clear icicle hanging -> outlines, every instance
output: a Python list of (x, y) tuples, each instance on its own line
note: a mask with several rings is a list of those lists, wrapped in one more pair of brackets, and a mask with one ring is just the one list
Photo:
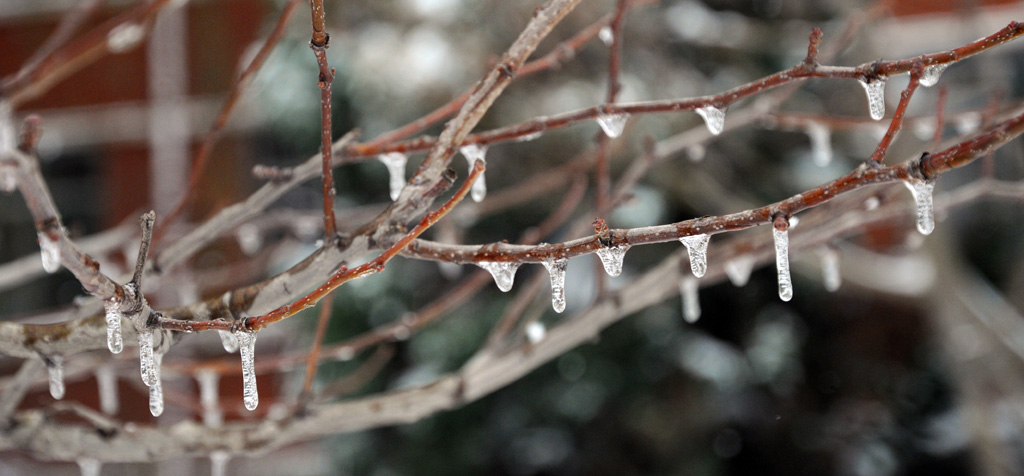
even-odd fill
[(153, 341), (153, 331), (147, 328), (137, 329), (139, 344), (140, 371), (142, 379), (145, 385), (151, 386), (155, 380)]
[(117, 354), (123, 350), (122, 327), (122, 321), (123, 315), (120, 309), (120, 303), (115, 297), (104, 301), (105, 314), (107, 329), (107, 345), (110, 352)]
[(57, 242), (50, 239), (46, 233), (38, 232), (38, 238), (40, 247), (42, 266), (47, 273), (56, 273), (60, 268), (60, 250)]
[(211, 463), (211, 476), (225, 476), (227, 465), (230, 460), (230, 456), (227, 452), (221, 451), (214, 451), (209, 456)]
[(687, 250), (689, 258), (691, 270), (694, 276), (698, 278), (702, 277), (706, 273), (707, 265), (707, 249), (710, 237), (706, 234), (699, 234), (697, 235), (686, 236), (678, 239), (683, 243)]
[(608, 247), (603, 247), (597, 250), (597, 254), (607, 274), (613, 277), (619, 276), (623, 269), (624, 256), (629, 249), (631, 245), (625, 244)]
[(162, 363), (162, 353), (156, 352), (153, 357), (154, 380), (149, 386), (149, 408), (151, 413), (154, 417), (158, 417), (164, 412), (164, 400), (162, 390), (162, 382), (160, 374), (160, 370)]
[(683, 316), (687, 323), (696, 323), (701, 314), (698, 291), (699, 287), (698, 279), (691, 277), (685, 277), (681, 279), (679, 287), (682, 300)]
[(238, 341), (242, 366), (243, 388), (243, 397), (246, 408), (251, 411), (256, 409), (259, 401), (258, 397), (257, 382), (254, 364), (254, 347), (257, 335), (255, 332), (240, 331), (235, 332), (235, 336)]
[(822, 269), (823, 285), (826, 290), (830, 292), (835, 292), (840, 288), (841, 284), (840, 261), (839, 251), (835, 247), (827, 246), (821, 251), (821, 265)]
[(919, 80), (920, 86), (929, 87), (934, 86), (939, 80), (942, 74), (950, 64), (946, 63), (944, 64), (936, 64), (925, 67)]
[[(460, 148), (460, 151), (466, 159), (468, 163), (469, 169), (471, 171), (476, 160), (485, 161), (487, 150), (487, 145), (467, 144)], [(482, 171), (472, 186), (471, 191), (471, 197), (476, 202), (480, 202), (484, 200), (487, 191), (485, 177)]]
[(248, 256), (256, 255), (262, 245), (263, 239), (262, 234), (258, 227), (251, 223), (247, 223), (238, 227), (236, 231), (236, 238), (240, 248), (243, 253)]
[(63, 356), (54, 355), (45, 360), (48, 373), (49, 392), (54, 399), (59, 400), (63, 398), (65, 394), (65, 386), (63, 374)]
[(405, 174), (407, 162), (407, 156), (403, 153), (395, 152), (380, 154), (377, 159), (382, 162), (386, 167), (389, 173), (389, 188), (390, 196), (393, 201), (397, 199), (406, 182), (405, 178)]
[(489, 271), (499, 289), (503, 292), (507, 292), (511, 290), (513, 286), (515, 274), (520, 264), (516, 262), (477, 262), (477, 266)]
[(883, 118), (885, 114), (884, 95), (884, 91), (886, 82), (886, 78), (879, 78), (870, 81), (858, 80), (865, 90), (869, 108), (870, 117), (874, 120), (879, 120)]
[(595, 119), (605, 134), (610, 138), (618, 138), (622, 133), (629, 117), (629, 114), (601, 114)]
[(546, 260), (542, 262), (543, 266), (547, 269), (550, 278), (552, 298), (552, 306), (556, 313), (561, 313), (564, 311), (566, 306), (565, 293), (565, 284), (566, 272), (569, 260), (565, 258)]
[(92, 458), (83, 458), (85, 457), (76, 459), (76, 461), (79, 467), (81, 476), (99, 476), (102, 468), (102, 464), (99, 460)]
[(195, 376), (199, 388), (200, 396), (200, 401), (203, 411), (203, 424), (209, 427), (220, 427), (223, 422), (223, 415), (219, 406), (219, 374), (215, 371), (211, 369), (200, 369)]
[(903, 182), (911, 192), (916, 204), (917, 213), (916, 224), (918, 231), (924, 235), (930, 234), (934, 229), (934, 216), (933, 201), (934, 181), (926, 180), (915, 178), (909, 178)]
[(784, 301), (791, 301), (793, 294), (793, 289), (790, 271), (789, 254), (788, 224), (783, 220), (781, 225), (773, 226), (773, 231), (778, 279), (778, 288), (780, 299)]
[(225, 351), (229, 353), (233, 353), (237, 351), (239, 347), (238, 341), (235, 335), (228, 331), (222, 330), (218, 330), (222, 345)]
[(710, 105), (698, 108), (694, 111), (702, 117), (709, 131), (713, 135), (719, 135), (724, 129), (725, 109), (720, 109)]
[(826, 167), (831, 163), (833, 155), (831, 143), (831, 131), (826, 125), (816, 122), (808, 123), (805, 129), (807, 135), (810, 141), (812, 158), (815, 164), (821, 167)]
[(528, 324), (526, 328), (526, 335), (528, 340), (530, 344), (536, 344), (540, 342), (546, 335), (546, 329), (544, 325), (539, 322), (535, 321)]
[(741, 255), (725, 262), (724, 267), (724, 271), (734, 286), (741, 287), (746, 285), (749, 281), (755, 262), (755, 261), (750, 255)]
[(112, 367), (108, 365), (103, 365), (98, 367), (95, 374), (97, 381), (98, 393), (100, 408), (102, 412), (108, 415), (117, 415), (119, 408), (119, 398), (117, 377)]

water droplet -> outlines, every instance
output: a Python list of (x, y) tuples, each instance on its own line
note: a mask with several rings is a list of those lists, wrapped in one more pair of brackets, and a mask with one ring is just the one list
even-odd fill
[(929, 87), (934, 86), (940, 78), (941, 75), (950, 64), (946, 63), (944, 64), (936, 64), (925, 67), (919, 79), (920, 86)]
[(145, 34), (145, 30), (141, 25), (133, 23), (123, 23), (111, 29), (107, 35), (107, 46), (110, 52), (115, 54), (123, 52), (132, 48), (141, 41)]
[(399, 152), (392, 152), (390, 153), (381, 154), (378, 158), (386, 167), (389, 173), (389, 188), (390, 196), (393, 201), (397, 199), (405, 185), (406, 181), (405, 176), (407, 161), (407, 156)]
[(237, 351), (239, 347), (238, 341), (235, 335), (228, 331), (222, 330), (218, 330), (222, 345), (225, 351), (229, 353), (233, 353)]
[(528, 340), (530, 344), (536, 344), (540, 342), (545, 337), (546, 333), (546, 328), (542, 323), (534, 321), (528, 324), (526, 328), (526, 335)]
[(708, 129), (712, 135), (718, 135), (723, 131), (724, 127), (725, 110), (709, 105), (695, 109), (697, 113), (703, 118)]
[(841, 287), (840, 258), (838, 250), (832, 247), (825, 247), (821, 254), (821, 261), (823, 281), (824, 288), (830, 292), (835, 292)]
[(706, 234), (690, 235), (678, 239), (686, 246), (693, 275), (698, 278), (702, 277), (706, 273), (707, 265), (707, 249), (710, 237)]
[(227, 452), (221, 451), (215, 451), (210, 453), (211, 469), (211, 476), (225, 476), (227, 465), (230, 460), (230, 456)]
[(858, 80), (865, 90), (867, 97), (869, 108), (870, 117), (874, 120), (879, 120), (883, 118), (885, 114), (884, 95), (884, 91), (886, 79), (882, 78), (867, 82), (863, 80)]
[(547, 269), (550, 278), (553, 309), (558, 313), (562, 313), (565, 309), (566, 305), (565, 294), (565, 280), (567, 267), (569, 262), (568, 258), (559, 258), (561, 259), (546, 260), (542, 262), (543, 266)]
[(596, 120), (601, 128), (608, 137), (613, 138), (619, 137), (623, 131), (629, 116), (628, 114), (600, 114)]
[(219, 407), (219, 374), (213, 370), (204, 368), (196, 372), (195, 376), (199, 389), (200, 397), (200, 401), (203, 411), (203, 424), (209, 427), (221, 427), (223, 420), (223, 415)]
[(122, 319), (123, 315), (120, 309), (120, 302), (114, 298), (104, 301), (107, 330), (107, 343), (109, 351), (115, 354), (119, 353), (123, 350), (122, 329)]
[[(487, 146), (483, 146), (476, 144), (467, 144), (460, 148), (460, 151), (466, 159), (471, 171), (476, 160), (485, 161), (487, 150)], [(471, 197), (476, 202), (480, 202), (484, 200), (487, 191), (484, 173), (482, 172), (473, 184), (471, 190)]]
[(934, 229), (934, 220), (933, 199), (934, 181), (923, 180), (916, 178), (910, 178), (903, 182), (911, 192), (915, 201), (917, 210), (916, 226), (919, 232), (924, 235), (930, 234)]
[(622, 273), (624, 257), (631, 245), (625, 244), (608, 247), (603, 247), (597, 250), (597, 254), (607, 274), (613, 277), (619, 276)]
[(153, 365), (154, 373), (153, 381), (149, 388), (149, 408), (151, 413), (154, 417), (158, 417), (164, 412), (164, 400), (162, 390), (162, 382), (160, 374), (160, 370), (162, 363), (162, 353), (155, 353)]
[(112, 367), (108, 365), (102, 365), (96, 369), (96, 375), (100, 408), (102, 412), (108, 415), (116, 415), (119, 409), (119, 398), (117, 377)]
[(50, 274), (57, 272), (60, 268), (60, 249), (57, 242), (50, 239), (46, 233), (38, 232), (38, 238), (40, 247), (42, 264), (43, 270)]
[(833, 154), (831, 143), (831, 131), (826, 125), (814, 122), (807, 124), (805, 131), (809, 137), (811, 148), (811, 153), (814, 163), (819, 166), (824, 167), (828, 166), (831, 162)]
[(63, 373), (63, 357), (55, 355), (46, 360), (46, 364), (48, 372), (49, 392), (54, 399), (59, 400), (63, 398), (65, 394), (65, 387)]
[(781, 300), (786, 301), (790, 301), (793, 296), (793, 291), (790, 271), (789, 258), (789, 247), (788, 230), (780, 230), (773, 227), (774, 242), (776, 254), (776, 263), (777, 267), (779, 295)]
[(246, 408), (251, 411), (256, 409), (258, 405), (258, 399), (257, 382), (254, 364), (254, 347), (257, 335), (253, 332), (238, 331), (234, 333), (238, 342), (242, 365), (243, 389), (243, 397)]
[(727, 261), (724, 265), (725, 272), (734, 286), (741, 287), (746, 285), (749, 281), (755, 262), (754, 258), (748, 255), (741, 255)]
[(598, 37), (605, 45), (610, 47), (614, 41), (614, 32), (610, 26), (604, 26), (599, 30)]
[(99, 460), (92, 458), (78, 458), (76, 461), (79, 467), (81, 476), (99, 476), (102, 468), (102, 464)]
[(497, 286), (503, 292), (507, 292), (511, 290), (513, 286), (514, 278), (516, 272), (520, 264), (516, 262), (477, 262), (477, 266), (489, 271), (494, 279)]
[(255, 224), (247, 223), (240, 226), (236, 231), (236, 236), (239, 246), (243, 253), (249, 256), (255, 255), (260, 248), (263, 242), (262, 233)]
[(697, 278), (685, 277), (680, 282), (680, 291), (681, 295), (684, 320), (691, 324), (697, 322), (701, 314), (698, 291), (699, 285)]

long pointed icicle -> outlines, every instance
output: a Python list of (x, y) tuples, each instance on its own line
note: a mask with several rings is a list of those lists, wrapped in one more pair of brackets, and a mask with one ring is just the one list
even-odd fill
[(687, 323), (696, 323), (701, 314), (698, 291), (699, 287), (698, 279), (691, 277), (684, 277), (680, 282), (680, 292), (682, 300), (683, 316)]
[(139, 343), (140, 371), (143, 382), (148, 386), (152, 385), (155, 379), (153, 343), (153, 330), (146, 328), (137, 331)]
[[(467, 161), (471, 171), (476, 160), (486, 161), (487, 145), (467, 144), (460, 148), (460, 151)], [(483, 171), (472, 185), (471, 192), (471, 197), (476, 202), (480, 202), (484, 200), (487, 191), (485, 177)]]
[(119, 403), (118, 384), (117, 377), (112, 367), (108, 365), (103, 365), (96, 369), (96, 374), (99, 402), (101, 411), (108, 415), (117, 415), (119, 408)]
[(680, 238), (680, 240), (685, 246), (687, 250), (689, 258), (692, 274), (698, 278), (702, 277), (706, 273), (707, 265), (707, 249), (710, 237), (706, 234), (699, 234)]
[(256, 409), (259, 402), (255, 369), (254, 364), (254, 347), (257, 335), (255, 332), (238, 331), (234, 333), (238, 341), (242, 366), (243, 388), (243, 397), (246, 408), (251, 411)]
[(925, 180), (916, 178), (910, 178), (904, 182), (907, 187), (911, 192), (915, 201), (917, 210), (916, 226), (919, 232), (925, 235), (931, 234), (934, 229), (934, 216), (933, 201), (934, 181)]
[(65, 394), (65, 386), (63, 374), (63, 357), (55, 355), (46, 360), (46, 364), (48, 372), (48, 376), (49, 390), (51, 395), (54, 399), (59, 400), (63, 398)]
[(774, 242), (776, 254), (776, 261), (778, 277), (778, 287), (780, 299), (784, 301), (791, 301), (793, 294), (793, 289), (790, 271), (789, 252), (788, 223), (784, 220), (778, 220), (773, 229)]
[(219, 406), (219, 374), (215, 371), (211, 369), (200, 369), (195, 376), (199, 388), (200, 396), (200, 401), (203, 411), (203, 424), (209, 427), (220, 427), (223, 422), (223, 415)]
[(123, 315), (120, 309), (120, 303), (116, 298), (112, 298), (104, 302), (105, 313), (107, 329), (107, 345), (110, 352), (117, 354), (123, 350), (122, 327), (122, 321)]
[(404, 187), (406, 182), (405, 177), (407, 158), (405, 154), (398, 152), (381, 154), (378, 158), (386, 167), (389, 173), (389, 191), (392, 201), (396, 200)]
[(840, 259), (839, 251), (833, 247), (828, 246), (821, 252), (821, 263), (824, 288), (830, 292), (836, 292), (841, 286)]
[(826, 167), (832, 162), (833, 152), (831, 142), (831, 131), (826, 125), (815, 122), (807, 124), (805, 131), (809, 138), (811, 147), (811, 153), (814, 163), (821, 167)]
[(562, 313), (565, 309), (566, 305), (565, 292), (565, 282), (566, 272), (569, 260), (565, 258), (556, 259), (543, 261), (542, 263), (548, 272), (550, 277), (553, 309), (558, 313)]
[(489, 271), (499, 289), (503, 292), (507, 292), (512, 289), (516, 272), (520, 264), (516, 262), (477, 262), (477, 266)]
[(164, 402), (162, 390), (162, 382), (160, 374), (160, 370), (162, 363), (162, 353), (156, 352), (153, 357), (153, 382), (149, 386), (149, 406), (151, 414), (155, 417), (160, 416), (164, 410)]
[(629, 249), (631, 245), (625, 244), (608, 247), (603, 247), (597, 250), (597, 254), (607, 274), (613, 277), (619, 276), (623, 269), (624, 256)]

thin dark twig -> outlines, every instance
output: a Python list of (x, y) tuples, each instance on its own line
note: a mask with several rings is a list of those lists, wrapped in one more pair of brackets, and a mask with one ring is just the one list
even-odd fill
[(909, 84), (901, 93), (901, 98), (888, 128), (885, 134), (879, 143), (876, 149), (870, 158), (870, 163), (874, 165), (882, 164), (891, 143), (900, 129), (909, 103), (914, 93), (920, 84), (921, 69), (917, 68), (911, 72)]
[(332, 86), (335, 75), (335, 70), (329, 67), (326, 51), (329, 46), (330, 35), (325, 31), (325, 15), (323, 0), (310, 0), (312, 16), (312, 35), (310, 46), (316, 58), (319, 70), (319, 75), (317, 84), (321, 92), (321, 134), (322, 182), (324, 223), (325, 245), (333, 242), (337, 233), (334, 205), (335, 192), (331, 162), (332, 148), (332, 118), (331, 114)]
[(322, 346), (322, 342), (328, 326), (332, 312), (333, 306), (333, 294), (328, 294), (325, 298), (321, 300), (320, 307), (321, 305), (316, 331), (313, 340), (313, 346), (308, 355), (306, 362), (306, 369), (301, 393), (299, 399), (300, 403), (308, 402), (311, 396), (312, 387), (316, 372)]

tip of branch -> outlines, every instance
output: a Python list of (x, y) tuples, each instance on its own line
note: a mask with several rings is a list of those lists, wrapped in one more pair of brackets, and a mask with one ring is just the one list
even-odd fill
[(815, 64), (817, 60), (818, 50), (823, 37), (822, 32), (820, 28), (815, 27), (809, 36), (809, 41), (807, 55), (804, 61), (807, 64)]

